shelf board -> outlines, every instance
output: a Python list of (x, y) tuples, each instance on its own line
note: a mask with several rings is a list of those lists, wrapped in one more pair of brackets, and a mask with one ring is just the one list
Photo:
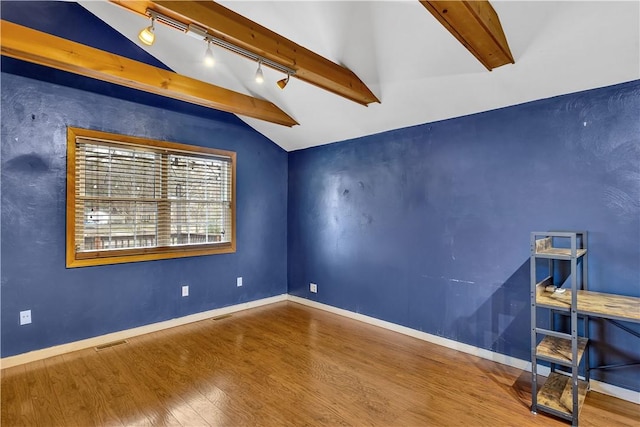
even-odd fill
[[(582, 290), (577, 290), (577, 309), (578, 313), (591, 316), (640, 323), (640, 297), (633, 297)], [(536, 305), (545, 308), (568, 312), (571, 306), (571, 290), (568, 289), (563, 293), (548, 292), (544, 290), (545, 280), (537, 285), (536, 294)]]
[[(539, 258), (545, 258), (563, 260), (568, 260), (572, 259), (572, 252), (570, 248), (558, 248), (553, 246), (553, 238), (551, 236), (545, 238), (536, 240), (533, 248), (532, 255)], [(579, 258), (586, 254), (586, 249), (580, 248), (576, 248), (576, 258)]]
[[(537, 347), (536, 356), (542, 359), (555, 363), (559, 363), (564, 365), (571, 366), (572, 362), (572, 355), (571, 340), (550, 336), (546, 336)], [(585, 351), (588, 340), (587, 338), (579, 337), (578, 340), (578, 359), (576, 363), (579, 364)]]
[[(573, 415), (573, 407), (571, 377), (554, 372), (550, 374), (544, 385), (537, 394), (537, 402), (542, 410), (546, 407), (570, 417)], [(588, 382), (579, 380), (578, 387), (578, 413), (581, 409), (588, 390)]]
[[(536, 250), (534, 256), (538, 258), (546, 258), (562, 260), (569, 260), (572, 258), (571, 253), (571, 249), (559, 248), (550, 247), (544, 249)], [(587, 251), (586, 249), (577, 249), (576, 254), (576, 258), (579, 258), (585, 255)]]

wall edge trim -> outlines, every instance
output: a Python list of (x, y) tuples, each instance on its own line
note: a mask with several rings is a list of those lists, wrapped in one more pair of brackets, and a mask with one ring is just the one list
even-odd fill
[(163, 330), (207, 319), (279, 302), (287, 300), (287, 293), (265, 298), (210, 310), (155, 323), (72, 342), (7, 357), (0, 359), (0, 369), (8, 368), (51, 357), (106, 344), (112, 342)]
[[(526, 371), (531, 371), (531, 362), (502, 354), (417, 330), (404, 326), (365, 315), (289, 294), (287, 300), (359, 321), (416, 338), (425, 341), (492, 361)], [(590, 380), (591, 390), (640, 405), (640, 392), (638, 392), (595, 380)], [(544, 366), (538, 368), (538, 373), (545, 377), (549, 375), (550, 369)]]

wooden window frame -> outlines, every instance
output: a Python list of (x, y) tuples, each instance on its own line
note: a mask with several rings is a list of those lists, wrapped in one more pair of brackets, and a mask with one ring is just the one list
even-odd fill
[[(66, 212), (66, 267), (70, 268), (135, 262), (228, 253), (235, 253), (236, 246), (236, 152), (222, 150), (118, 134), (72, 127), (67, 128), (67, 189)], [(76, 252), (76, 144), (77, 138), (92, 139), (98, 141), (152, 148), (156, 151), (166, 150), (173, 152), (181, 152), (187, 154), (221, 156), (228, 157), (231, 162), (231, 242), (184, 245), (177, 245), (105, 250), (99, 250), (88, 252)]]

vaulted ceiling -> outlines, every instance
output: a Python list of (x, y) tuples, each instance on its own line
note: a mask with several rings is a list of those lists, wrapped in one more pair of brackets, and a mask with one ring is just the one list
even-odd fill
[(433, 17), (419, 1), (221, 1), (224, 6), (352, 71), (381, 102), (362, 105), (298, 79), (292, 79), (283, 91), (274, 84), (285, 75), (264, 66), (265, 82), (260, 86), (253, 80), (257, 63), (217, 47), (213, 48), (217, 66), (208, 69), (201, 63), (207, 44), (163, 25), (156, 25), (156, 42), (147, 48), (138, 41), (138, 32), (150, 22), (143, 17), (107, 1), (80, 1), (81, 5), (179, 74), (271, 102), (300, 124), (290, 127), (240, 115), (242, 120), (288, 151), (360, 137), (393, 129), (471, 114), (553, 96), (640, 79), (640, 3), (635, 1), (491, 1), (499, 17), (515, 62), (489, 71)]

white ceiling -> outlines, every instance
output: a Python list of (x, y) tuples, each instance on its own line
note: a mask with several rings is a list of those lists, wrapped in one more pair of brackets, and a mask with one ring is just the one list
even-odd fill
[[(206, 44), (162, 25), (156, 25), (156, 43), (145, 49), (176, 72), (236, 91), (271, 101), (297, 120), (301, 125), (290, 128), (240, 116), (242, 120), (286, 150), (291, 151), (373, 134), (393, 129), (460, 116), (568, 93), (640, 79), (640, 1), (491, 1), (500, 19), (516, 64), (503, 66), (488, 72), (417, 0), (397, 1), (220, 1), (223, 5), (313, 51), (353, 70), (382, 102), (365, 107), (293, 78), (285, 90), (280, 90), (274, 83), (285, 76), (278, 72), (264, 68), (266, 82), (261, 86), (254, 82), (255, 63), (219, 48), (213, 49), (217, 62), (213, 70), (202, 65)], [(148, 21), (106, 1), (79, 1), (81, 5), (138, 45), (137, 33)]]

